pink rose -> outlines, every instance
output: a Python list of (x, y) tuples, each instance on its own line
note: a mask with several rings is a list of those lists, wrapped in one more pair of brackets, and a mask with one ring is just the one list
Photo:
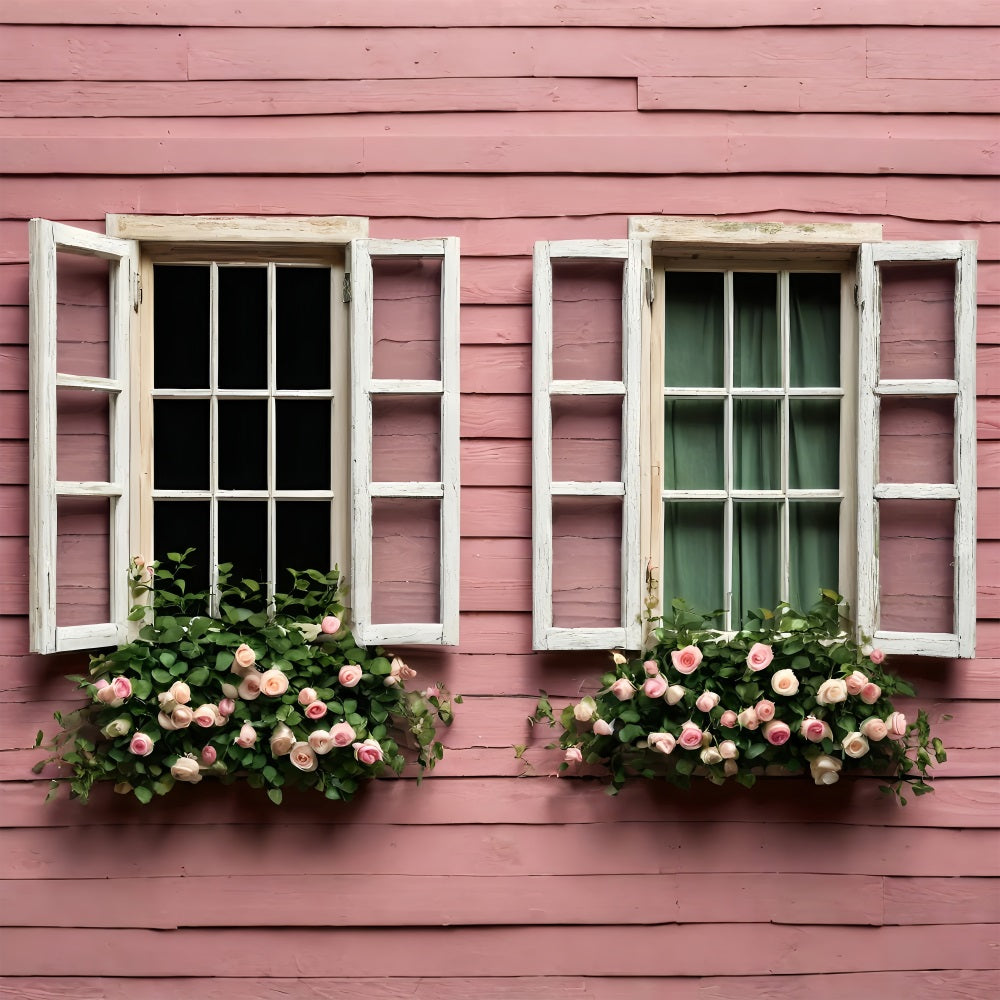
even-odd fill
[(854, 731), (848, 734), (842, 741), (842, 747), (847, 756), (854, 758), (861, 758), (869, 752), (869, 745), (868, 741), (861, 732)]
[(751, 648), (746, 658), (746, 663), (749, 668), (754, 671), (759, 671), (764, 669), (773, 661), (773, 652), (771, 646), (761, 643), (755, 643)]
[(217, 751), (212, 745), (206, 745), (201, 752), (201, 758), (204, 763), (209, 766), (213, 765), (217, 759)]
[(231, 672), (241, 675), (245, 675), (249, 670), (253, 669), (256, 662), (256, 655), (251, 647), (246, 644), (242, 644), (235, 650), (233, 663), (231, 667)]
[(272, 668), (263, 673), (260, 677), (260, 692), (266, 696), (271, 697), (278, 697), (284, 694), (288, 689), (289, 685), (289, 681), (287, 677), (280, 669)]
[(868, 679), (865, 674), (855, 669), (849, 676), (845, 678), (845, 684), (848, 694), (852, 696), (856, 696), (861, 693), (862, 688), (868, 683)]
[(564, 755), (564, 761), (569, 764), (577, 764), (582, 762), (583, 758), (581, 747), (574, 746), (573, 747), (567, 748)]
[(176, 681), (170, 687), (168, 693), (170, 698), (180, 705), (187, 705), (191, 699), (191, 693), (189, 685), (182, 681)]
[(664, 696), (667, 704), (672, 706), (678, 704), (684, 697), (686, 693), (686, 689), (680, 685), (670, 685)]
[(829, 725), (825, 722), (814, 717), (810, 716), (803, 719), (800, 725), (800, 735), (807, 740), (811, 742), (817, 743), (827, 738), (832, 738), (832, 731)]
[(862, 735), (871, 742), (878, 742), (886, 738), (888, 734), (888, 729), (884, 721), (875, 717), (871, 717), (863, 721), (859, 727)]
[(648, 660), (643, 663), (644, 671), (647, 677), (652, 677), (659, 674), (659, 664), (654, 660)]
[(362, 671), (359, 665), (353, 664), (345, 664), (340, 670), (338, 674), (339, 683), (343, 686), (349, 688), (353, 688), (360, 682), (362, 675)]
[(871, 662), (877, 665), (882, 664), (885, 658), (885, 652), (877, 648), (870, 651), (869, 658)]
[(882, 692), (880, 686), (872, 682), (865, 684), (860, 693), (861, 700), (870, 706), (876, 703), (881, 696)]
[(695, 723), (685, 723), (677, 742), (685, 749), (701, 749), (703, 732)]
[(772, 690), (777, 694), (788, 697), (794, 696), (799, 691), (799, 680), (791, 668), (786, 668), (777, 671), (772, 675), (771, 682)]
[(672, 753), (676, 745), (676, 739), (672, 734), (663, 732), (649, 733), (647, 741), (649, 748), (654, 751), (666, 755)]
[(344, 747), (352, 744), (356, 737), (356, 733), (352, 726), (345, 721), (343, 721), (333, 726), (330, 731), (330, 735), (336, 747)]
[(651, 699), (657, 699), (663, 697), (669, 686), (666, 680), (662, 675), (657, 674), (648, 676), (643, 685), (642, 689), (644, 694)]
[(604, 736), (610, 736), (613, 732), (613, 724), (601, 719), (596, 719), (593, 724), (592, 729), (595, 735)]
[(297, 698), (299, 704), (305, 706), (317, 700), (318, 696), (316, 690), (308, 686), (300, 691)]
[(220, 715), (224, 718), (232, 715), (235, 710), (235, 703), (232, 699), (224, 698), (219, 703), (218, 708)]
[(737, 717), (737, 721), (742, 728), (753, 731), (759, 727), (759, 719), (754, 708), (750, 707), (742, 710)]
[(432, 685), (423, 690), (422, 694), (424, 698), (429, 699), (435, 698), (440, 699), (442, 695), (441, 688), (437, 685)]
[(132, 563), (136, 570), (142, 570), (146, 568), (146, 561), (142, 555), (135, 555), (132, 559)]
[(754, 708), (757, 719), (761, 722), (767, 722), (773, 719), (775, 714), (775, 704), (767, 699), (763, 699), (758, 702)]
[(705, 691), (696, 699), (695, 707), (699, 710), (705, 713), (709, 712), (717, 706), (720, 700), (720, 696), (717, 692)]
[(735, 742), (731, 740), (725, 740), (719, 744), (718, 750), (722, 758), (726, 760), (732, 760), (739, 757), (739, 751)]
[(636, 689), (627, 678), (618, 678), (610, 687), (610, 692), (620, 701), (630, 700), (634, 697)]
[(784, 722), (775, 720), (767, 722), (763, 728), (763, 734), (766, 741), (772, 745), (776, 746), (780, 746), (784, 744), (789, 740), (791, 733), (789, 726)]
[(817, 692), (816, 696), (817, 704), (824, 705), (838, 704), (845, 701), (847, 697), (847, 687), (844, 679), (834, 678), (825, 681), (821, 684)]
[(323, 702), (318, 700), (311, 703), (305, 707), (304, 712), (305, 716), (311, 720), (315, 721), (325, 716), (328, 710), (328, 706)]
[(188, 728), (194, 721), (194, 712), (188, 707), (183, 705), (179, 705), (171, 711), (170, 718), (174, 727), (178, 729)]
[(887, 729), (887, 734), (890, 739), (901, 739), (905, 737), (908, 727), (906, 718), (904, 714), (899, 712), (893, 712), (885, 721)]
[(128, 678), (119, 676), (114, 679), (111, 685), (115, 698), (124, 700), (130, 697), (132, 693), (132, 684)]
[(698, 667), (702, 660), (703, 655), (700, 649), (694, 645), (689, 645), (680, 650), (675, 650), (671, 651), (671, 659), (674, 669), (680, 673), (686, 675), (690, 674)]
[(328, 615), (323, 618), (320, 624), (321, 631), (325, 634), (334, 634), (340, 629), (341, 625), (340, 619), (332, 615)]
[(132, 754), (143, 757), (148, 756), (152, 751), (154, 747), (154, 741), (144, 733), (138, 732), (133, 735), (130, 742), (129, 749)]
[(324, 755), (330, 752), (336, 745), (330, 733), (324, 730), (315, 730), (308, 736), (308, 742), (317, 755)]
[(738, 721), (738, 717), (736, 712), (732, 710), (725, 710), (719, 720), (719, 726), (726, 728), (736, 728)]
[(239, 733), (234, 742), (242, 748), (252, 748), (256, 743), (258, 738), (255, 728), (249, 723), (244, 723)]
[(290, 761), (294, 767), (303, 772), (310, 772), (316, 770), (318, 762), (316, 753), (309, 743), (301, 741), (295, 743), (290, 749), (289, 756)]
[(97, 699), (102, 703), (116, 707), (122, 704), (122, 699), (116, 695), (112, 686), (107, 680), (102, 679), (95, 682), (96, 694)]
[(366, 766), (370, 766), (384, 759), (382, 749), (377, 741), (369, 738), (362, 742), (354, 744), (355, 757), (358, 762)]
[(216, 724), (216, 706), (206, 704), (195, 709), (193, 713), (193, 720), (198, 726), (206, 728), (210, 727)]
[(724, 759), (723, 766), (724, 774), (728, 777), (736, 776), (740, 768), (734, 759)]
[(278, 723), (273, 730), (269, 741), (271, 752), (273, 756), (282, 756), (288, 754), (297, 741), (291, 729), (285, 723)]
[(171, 716), (161, 711), (158, 713), (157, 720), (159, 727), (165, 731), (175, 731), (178, 727), (172, 720)]
[(247, 701), (251, 701), (257, 699), (261, 691), (261, 674), (251, 668), (251, 672), (246, 674), (243, 678), (238, 688), (238, 694), (240, 699)]

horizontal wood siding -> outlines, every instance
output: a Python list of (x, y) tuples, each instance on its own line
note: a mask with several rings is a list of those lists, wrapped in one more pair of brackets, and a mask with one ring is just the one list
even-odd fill
[[(999, 992), (1000, 817), (1000, 293), (1000, 9), (988, 0), (859, 0), (692, 3), (688, 0), (425, 0), (240, 0), (4, 0), (0, 11), (0, 341), (0, 998), (155, 1000), (170, 993), (235, 1000), (304, 996), (437, 1000), (613, 997), (623, 1000), (874, 996), (987, 1000)], [(379, 783), (347, 807), (293, 794), (277, 809), (250, 788), (182, 788), (145, 808), (100, 789), (89, 807), (43, 802), (48, 774), (33, 778), (35, 732), (74, 702), (65, 677), (83, 658), (27, 655), (27, 219), (38, 215), (103, 233), (105, 213), (363, 216), (374, 239), (461, 238), (461, 635), (457, 648), (415, 650), (406, 657), (428, 683), (437, 678), (464, 694), (440, 769), (418, 788), (413, 774)], [(597, 775), (555, 780), (560, 754), (526, 720), (541, 687), (560, 705), (591, 689), (606, 656), (531, 652), (531, 253), (535, 240), (622, 239), (631, 215), (882, 224), (886, 240), (977, 239), (978, 655), (974, 661), (893, 660), (920, 693), (903, 711), (924, 707), (950, 752), (930, 795), (899, 809), (866, 777), (821, 790), (800, 779), (768, 777), (754, 789), (633, 787), (611, 800)], [(941, 411), (921, 406), (886, 421), (898, 468), (943, 426)], [(581, 462), (608, 436), (606, 423), (569, 414), (560, 424), (560, 455)], [(582, 608), (605, 593), (602, 566), (616, 539), (580, 534), (594, 553), (571, 582)], [(388, 412), (379, 429), (379, 461), (397, 462), (409, 434)], [(431, 572), (426, 532), (412, 533), (412, 560)], [(85, 601), (89, 579), (67, 564), (67, 581)], [(84, 463), (100, 453), (97, 434), (77, 450)]]

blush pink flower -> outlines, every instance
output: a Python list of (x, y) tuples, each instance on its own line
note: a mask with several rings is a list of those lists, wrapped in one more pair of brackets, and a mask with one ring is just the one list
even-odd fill
[(216, 724), (216, 707), (212, 705), (207, 704), (198, 707), (193, 712), (193, 722), (200, 727), (207, 728)]
[(217, 761), (217, 751), (212, 745), (206, 745), (201, 752), (201, 758), (204, 764), (211, 766)]
[(893, 712), (885, 721), (887, 729), (887, 734), (890, 739), (902, 739), (906, 734), (908, 726), (906, 718), (904, 714), (899, 712)]
[(352, 726), (344, 720), (334, 725), (330, 731), (330, 735), (336, 747), (344, 747), (352, 744), (356, 738), (356, 733)]
[(288, 678), (284, 672), (276, 668), (272, 668), (260, 675), (260, 692), (266, 696), (271, 697), (279, 697), (287, 691), (289, 686), (289, 682)]
[(738, 717), (736, 712), (732, 710), (725, 710), (719, 720), (719, 725), (724, 728), (736, 728), (738, 721)]
[(304, 707), (317, 700), (318, 696), (316, 690), (310, 687), (300, 689), (297, 698), (298, 703)]
[(704, 691), (697, 699), (695, 703), (695, 707), (702, 712), (708, 713), (718, 705), (721, 697), (718, 693), (710, 691)]
[(647, 740), (649, 748), (654, 751), (668, 756), (674, 749), (676, 745), (676, 739), (672, 734), (663, 732), (649, 733)]
[(308, 742), (317, 755), (324, 755), (332, 751), (336, 745), (333, 740), (330, 733), (325, 730), (315, 730), (308, 736)]
[(289, 759), (292, 765), (302, 772), (310, 772), (316, 770), (318, 763), (317, 755), (315, 751), (308, 742), (300, 741), (292, 745), (289, 754)]
[(232, 715), (235, 710), (235, 704), (234, 700), (228, 698), (224, 698), (220, 700), (218, 707), (219, 712), (224, 718)]
[(865, 684), (860, 693), (861, 700), (870, 706), (876, 703), (881, 696), (882, 692), (880, 686), (872, 682)]
[(194, 712), (188, 707), (184, 705), (177, 705), (170, 714), (170, 719), (175, 729), (188, 728), (194, 721)]
[(564, 761), (569, 764), (577, 764), (582, 762), (583, 758), (581, 747), (574, 746), (573, 747), (567, 748), (564, 755)]
[(671, 658), (674, 669), (681, 674), (688, 675), (694, 672), (698, 667), (702, 661), (703, 655), (700, 649), (694, 645), (689, 645), (680, 650), (674, 650), (670, 652)]
[(659, 674), (659, 664), (654, 660), (648, 660), (643, 663), (644, 671), (647, 677), (652, 677)]
[(766, 741), (772, 745), (776, 746), (780, 746), (784, 744), (789, 740), (791, 733), (789, 726), (781, 721), (775, 720), (766, 723), (763, 728), (763, 734)]
[(323, 618), (320, 624), (321, 631), (325, 634), (335, 634), (341, 628), (341, 620), (335, 616), (329, 615)]
[(597, 719), (593, 722), (592, 729), (595, 735), (604, 736), (610, 736), (613, 732), (613, 724), (601, 719)]
[(683, 749), (700, 749), (702, 745), (702, 730), (692, 722), (683, 724), (681, 733), (677, 741)]
[(810, 742), (818, 743), (827, 738), (832, 738), (832, 731), (829, 725), (825, 722), (814, 717), (810, 716), (803, 719), (800, 725), (800, 735)]
[(362, 675), (362, 671), (359, 665), (353, 664), (345, 664), (340, 670), (338, 674), (338, 680), (341, 685), (348, 688), (353, 688), (360, 682)]
[(885, 654), (881, 649), (876, 648), (871, 651), (869, 655), (870, 661), (875, 664), (878, 665), (884, 662)]
[(129, 679), (125, 677), (120, 676), (113, 679), (111, 686), (116, 698), (124, 700), (130, 697), (132, 693), (132, 685)]
[(767, 722), (773, 719), (775, 714), (775, 707), (774, 703), (766, 699), (761, 699), (754, 707), (757, 718), (760, 722)]
[(307, 718), (314, 721), (323, 717), (327, 714), (328, 706), (322, 701), (316, 700), (307, 705), (304, 710), (304, 713)]
[(191, 693), (189, 685), (182, 681), (175, 681), (168, 690), (168, 697), (180, 705), (188, 705), (191, 699)]
[(680, 685), (670, 685), (667, 690), (664, 696), (667, 704), (672, 706), (678, 704), (684, 697), (686, 693), (686, 689)]
[(752, 731), (758, 729), (760, 721), (754, 708), (752, 707), (741, 710), (737, 717), (737, 721), (742, 728)]
[(868, 677), (860, 671), (856, 670), (844, 679), (847, 693), (852, 696), (856, 696), (860, 694), (862, 689), (868, 682)]
[(886, 738), (888, 734), (888, 730), (884, 721), (875, 717), (870, 717), (862, 722), (859, 728), (862, 735), (871, 742), (879, 742)]
[(860, 731), (856, 731), (848, 734), (842, 741), (842, 748), (847, 755), (853, 758), (859, 758), (865, 756), (869, 751), (869, 743), (866, 737)]
[(245, 675), (249, 670), (253, 669), (256, 662), (256, 655), (252, 648), (246, 644), (242, 644), (235, 650), (233, 663), (231, 667), (231, 672), (241, 675)]
[(380, 745), (376, 740), (370, 738), (354, 744), (355, 757), (358, 762), (366, 766), (371, 766), (376, 763), (383, 760), (383, 751)]
[(799, 681), (793, 670), (789, 668), (785, 668), (777, 671), (771, 676), (771, 688), (777, 694), (787, 697), (795, 696), (799, 689)]
[(234, 741), (238, 745), (243, 748), (252, 748), (256, 743), (258, 738), (255, 728), (249, 723), (244, 723)]
[(726, 760), (733, 760), (739, 757), (739, 751), (736, 743), (731, 740), (724, 740), (719, 745), (718, 749), (722, 758)]
[(154, 742), (147, 734), (140, 732), (136, 732), (130, 741), (129, 750), (133, 755), (144, 757), (149, 755), (152, 751), (154, 747)]
[(293, 731), (285, 723), (278, 723), (272, 732), (269, 743), (272, 755), (276, 757), (288, 754), (291, 750), (296, 741)]
[(746, 663), (749, 668), (754, 671), (759, 671), (764, 669), (773, 661), (773, 652), (771, 646), (761, 643), (755, 643), (751, 648), (746, 658)]
[(122, 699), (115, 694), (113, 687), (107, 680), (101, 679), (95, 682), (96, 696), (99, 701), (116, 708), (122, 704)]
[(620, 701), (630, 700), (635, 696), (636, 689), (627, 678), (618, 678), (610, 687), (610, 692)]
[(661, 674), (649, 675), (643, 684), (642, 689), (643, 693), (649, 698), (656, 699), (662, 698), (669, 686), (665, 678)]
[(249, 701), (256, 700), (261, 692), (261, 674), (252, 668), (250, 672), (244, 675), (238, 688), (238, 694), (239, 698), (245, 701)]

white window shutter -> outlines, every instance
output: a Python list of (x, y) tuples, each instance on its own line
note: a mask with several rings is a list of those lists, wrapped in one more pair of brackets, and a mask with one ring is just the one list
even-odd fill
[[(533, 647), (542, 650), (638, 648), (641, 642), (642, 570), (640, 547), (640, 485), (641, 355), (643, 299), (643, 248), (641, 240), (575, 240), (535, 243), (533, 289)], [(554, 624), (553, 581), (554, 558), (553, 501), (555, 497), (622, 497), (621, 560), (621, 620), (615, 627), (561, 627)], [(553, 375), (553, 260), (621, 260), (623, 267), (622, 304), (622, 370), (609, 380), (556, 380)], [(571, 482), (553, 480), (552, 398), (583, 397), (596, 395), (621, 396), (622, 403), (620, 480), (608, 482)]]
[[(356, 639), (364, 644), (458, 644), (459, 635), (459, 568), (460, 546), (459, 507), (459, 301), (460, 297), (459, 240), (455, 238), (415, 240), (358, 239), (350, 242), (352, 431), (352, 579), (351, 598)], [(373, 556), (373, 501), (379, 498), (434, 499), (440, 503), (439, 622), (372, 622), (373, 589), (377, 582)], [(373, 372), (374, 346), (374, 283), (372, 258), (438, 258), (441, 263), (440, 294), (440, 376), (437, 380), (375, 378)], [(440, 399), (440, 478), (435, 481), (373, 481), (373, 401), (374, 397), (412, 396), (416, 394)]]
[[(116, 645), (125, 640), (129, 607), (128, 566), (130, 403), (129, 327), (136, 291), (138, 250), (135, 241), (113, 238), (41, 219), (32, 219), (29, 228), (30, 264), (29, 310), (30, 404), (31, 415), (30, 464), (30, 638), (32, 652), (49, 653)], [(57, 578), (60, 571), (58, 547), (58, 500), (62, 497), (107, 498), (109, 509), (109, 558), (107, 567), (95, 567), (95, 573), (106, 575), (110, 621), (60, 626), (57, 621)], [(110, 274), (107, 378), (57, 371), (57, 251), (108, 260)], [(107, 481), (59, 481), (57, 474), (57, 387), (105, 394), (109, 405), (109, 472)]]
[[(975, 386), (976, 244), (972, 241), (864, 243), (860, 247), (858, 263), (859, 318), (858, 485), (858, 575), (856, 619), (859, 632), (887, 652), (946, 657), (973, 657), (975, 645), (976, 444)], [(953, 629), (949, 632), (908, 632), (883, 629), (880, 611), (879, 502), (893, 500), (955, 502), (953, 545)], [(885, 379), (880, 376), (880, 342), (882, 323), (882, 265), (891, 262), (954, 263), (954, 374), (952, 378)], [(890, 397), (951, 399), (954, 403), (954, 449), (952, 482), (889, 483), (881, 480), (879, 471), (880, 401)]]

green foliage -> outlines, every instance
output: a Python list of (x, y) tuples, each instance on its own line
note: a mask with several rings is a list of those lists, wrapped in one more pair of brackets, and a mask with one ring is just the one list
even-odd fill
[(230, 580), (231, 565), (221, 565), (216, 614), (207, 592), (190, 592), (184, 577), (190, 550), (149, 566), (136, 559), (129, 569), (134, 606), (129, 620), (141, 624), (135, 639), (112, 652), (91, 657), (89, 675), (69, 677), (86, 694), (88, 704), (69, 714), (54, 714), (60, 729), (46, 747), (50, 756), (36, 765), (36, 773), (52, 761), (69, 774), (52, 784), (49, 799), (65, 784), (73, 798), (86, 801), (95, 782), (112, 782), (117, 793), (132, 793), (142, 804), (167, 793), (179, 782), (195, 783), (213, 777), (228, 783), (241, 778), (279, 804), (287, 787), (313, 788), (332, 800), (350, 800), (364, 781), (387, 771), (401, 774), (410, 759), (424, 772), (444, 756), (435, 726), (452, 722), (452, 704), (462, 701), (437, 684), (421, 692), (407, 691), (404, 683), (416, 673), (385, 649), (359, 646), (346, 624), (338, 572), (292, 571), (292, 589), (268, 598), (267, 588), (255, 580)]
[(749, 789), (760, 774), (808, 772), (818, 784), (832, 784), (847, 770), (864, 770), (886, 776), (885, 789), (905, 805), (901, 790), (908, 785), (916, 796), (930, 792), (928, 769), (947, 758), (941, 739), (931, 737), (929, 721), (923, 710), (912, 723), (895, 710), (891, 697), (914, 694), (912, 686), (883, 670), (881, 652), (852, 641), (839, 594), (823, 590), (821, 600), (805, 615), (783, 603), (773, 610), (761, 609), (748, 627), (732, 635), (715, 631), (718, 612), (705, 615), (694, 611), (682, 600), (672, 601), (671, 615), (651, 621), (648, 650), (632, 658), (612, 653), (613, 669), (599, 677), (600, 691), (555, 712), (544, 694), (532, 719), (560, 727), (559, 747), (579, 749), (584, 763), (604, 765), (609, 772), (612, 794), (635, 778), (661, 778), (687, 788), (693, 775), (721, 784), (731, 777)]

